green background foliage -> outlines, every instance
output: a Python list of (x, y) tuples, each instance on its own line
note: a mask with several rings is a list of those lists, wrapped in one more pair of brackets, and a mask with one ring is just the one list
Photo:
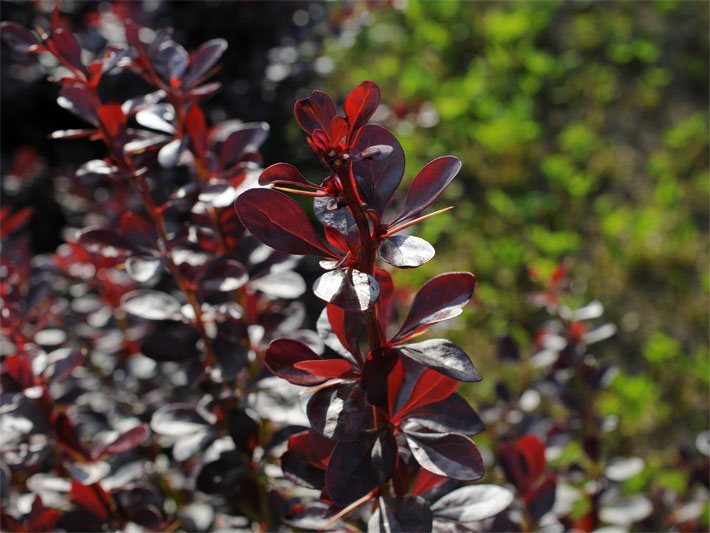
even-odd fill
[(419, 270), (397, 274), (401, 282), (416, 285), (439, 271), (472, 270), (479, 279), (476, 304), (470, 308), (455, 335), (484, 374), (485, 384), (465, 389), (473, 403), (487, 401), (497, 380), (514, 384), (520, 377), (514, 365), (496, 362), (494, 338), (509, 331), (526, 343), (543, 316), (533, 312), (524, 295), (534, 287), (526, 273), (529, 266), (546, 273), (562, 261), (572, 266), (571, 303), (597, 298), (605, 304), (607, 317), (620, 327), (616, 336), (594, 350), (599, 359), (619, 365), (619, 373), (599, 399), (601, 412), (619, 416), (618, 428), (605, 437), (605, 453), (640, 454), (661, 482), (677, 445), (692, 445), (697, 433), (707, 428), (709, 375), (707, 334), (708, 314), (708, 4), (704, 2), (462, 2), (357, 3), (345, 31), (327, 41), (325, 52), (336, 68), (321, 81), (327, 92), (343, 96), (363, 78), (380, 84), (386, 109), (375, 117), (396, 132), (407, 154), (407, 180), (432, 158), (449, 152), (463, 159), (463, 170), (437, 206), (455, 205), (457, 209), (424, 223), (415, 232), (435, 243), (438, 258)]

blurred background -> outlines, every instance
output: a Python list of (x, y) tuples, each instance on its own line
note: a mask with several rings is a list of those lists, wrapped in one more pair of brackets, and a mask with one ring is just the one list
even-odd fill
[[(464, 168), (437, 206), (456, 205), (455, 209), (420, 226), (417, 232), (437, 247), (437, 259), (417, 270), (396, 273), (399, 284), (415, 287), (437, 272), (471, 270), (478, 276), (477, 298), (450, 335), (470, 354), (486, 381), (464, 390), (473, 405), (492, 404), (505, 387), (516, 389), (522, 363), (498, 358), (497, 339), (509, 334), (519, 344), (523, 362), (532, 354), (535, 332), (546, 315), (530, 305), (527, 294), (539, 288), (529, 275), (532, 268), (544, 280), (560, 263), (569, 268), (569, 293), (564, 297), (571, 308), (598, 299), (618, 329), (615, 336), (593, 347), (597, 360), (616, 365), (619, 370), (597, 400), (601, 416), (614, 415), (618, 424), (605, 438), (606, 453), (642, 456), (647, 467), (630, 481), (636, 490), (681, 490), (687, 480), (677, 466), (680, 457), (705, 446), (697, 436), (708, 429), (710, 372), (708, 345), (708, 193), (709, 181), (708, 76), (709, 3), (671, 0), (608, 2), (406, 2), (173, 2), (148, 0), (125, 2), (62, 2), (85, 49), (97, 51), (116, 36), (118, 17), (131, 16), (147, 27), (174, 26), (175, 40), (192, 49), (210, 38), (223, 37), (230, 43), (217, 77), (224, 89), (206, 105), (212, 122), (233, 118), (268, 121), (272, 130), (263, 150), (265, 164), (289, 161), (314, 178), (323, 174), (292, 117), (293, 102), (319, 88), (341, 100), (359, 81), (370, 79), (381, 85), (383, 103), (375, 118), (398, 135), (407, 155), (407, 179), (411, 179), (429, 159), (449, 153), (462, 158)], [(46, 135), (55, 129), (81, 127), (80, 121), (54, 104), (58, 88), (43, 79), (48, 66), (3, 47), (1, 70), (3, 204), (15, 208), (32, 205), (37, 208), (30, 225), (35, 253), (50, 252), (62, 241), (66, 215), (55, 197), (56, 178), (103, 150), (84, 142), (49, 141)], [(5, 2), (0, 5), (2, 18), (31, 26), (46, 20), (54, 2)], [(128, 96), (141, 90), (139, 79), (118, 77), (110, 82)], [(564, 459), (574, 459), (575, 449), (568, 449)]]

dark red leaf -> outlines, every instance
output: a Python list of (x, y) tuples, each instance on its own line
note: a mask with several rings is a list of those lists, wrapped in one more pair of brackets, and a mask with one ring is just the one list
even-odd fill
[(393, 435), (384, 430), (379, 432), (371, 431), (360, 431), (357, 438), (350, 442), (341, 442), (336, 445), (330, 457), (326, 474), (326, 491), (333, 501), (340, 505), (346, 505), (365, 495), (390, 478), (394, 467), (397, 446)]
[(86, 349), (71, 347), (56, 349), (47, 355), (48, 364), (43, 373), (49, 383), (66, 379), (72, 372), (75, 368), (83, 364), (86, 356)]
[(62, 450), (69, 454), (72, 458), (81, 462), (92, 460), (92, 456), (82, 443), (74, 426), (66, 414), (60, 413), (54, 418), (54, 430), (57, 443)]
[(325, 131), (329, 131), (331, 122), (336, 113), (335, 106), (328, 95), (320, 91), (313, 91), (310, 97), (296, 102), (294, 109), (294, 114), (297, 121), (301, 127), (306, 133), (311, 134), (314, 130), (319, 129)]
[[(107, 105), (102, 105), (98, 112), (99, 119), (105, 131), (109, 136), (109, 140), (121, 142), (120, 137), (124, 135), (126, 127), (127, 118), (124, 114), (119, 104), (105, 104)], [(120, 152), (122, 147), (118, 147)]]
[(4, 371), (23, 389), (29, 388), (38, 383), (33, 373), (32, 366), (25, 356), (17, 354), (13, 354), (6, 357), (4, 361)]
[(495, 485), (468, 485), (442, 496), (431, 508), (434, 514), (435, 519), (441, 519), (465, 524), (482, 520), (495, 516), (510, 506), (514, 500), (514, 495), (509, 489)]
[(39, 49), (40, 41), (32, 32), (20, 25), (12, 22), (2, 22), (0, 25), (0, 36), (4, 42), (15, 51), (23, 53), (36, 51)]
[(345, 442), (354, 440), (362, 431), (364, 422), (370, 411), (370, 407), (366, 401), (364, 392), (357, 383), (347, 383), (345, 384), (332, 386), (319, 390), (313, 394), (308, 403), (307, 410), (307, 415), (313, 429), (325, 437), (338, 442)]
[(400, 330), (393, 338), (393, 342), (401, 343), (415, 334), (426, 329), (431, 325), (460, 315), (463, 307), (472, 296), (476, 281), (473, 274), (465, 272), (457, 272), (439, 275), (428, 281), (418, 292), (413, 301), (408, 314)]
[(369, 403), (386, 410), (388, 406), (389, 390), (388, 386), (389, 382), (389, 376), (399, 361), (399, 357), (396, 351), (383, 347), (374, 350), (368, 354), (363, 369), (362, 376), (360, 383), (365, 392)]
[[(358, 342), (362, 325), (355, 313), (359, 313), (359, 311), (347, 310), (331, 304), (327, 304), (324, 311), (325, 315), (325, 322), (318, 326), (318, 331), (323, 337), (327, 345), (337, 352), (353, 361), (359, 356), (360, 352)], [(331, 334), (336, 336), (331, 342), (329, 338)]]
[(550, 511), (554, 505), (556, 497), (556, 476), (551, 474), (529, 495), (525, 499), (526, 504), (528, 511), (533, 519), (537, 521)]
[(368, 533), (431, 533), (433, 524), (433, 515), (426, 501), (419, 496), (408, 495), (392, 499), (379, 498), (379, 507), (372, 515), (368, 523)]
[(81, 49), (76, 39), (66, 26), (62, 20), (58, 4), (51, 16), (51, 40), (55, 47), (58, 55), (67, 63), (72, 66), (80, 72), (85, 73), (85, 69), (81, 61)]
[(199, 336), (192, 326), (177, 321), (162, 321), (155, 323), (155, 330), (145, 336), (141, 344), (141, 353), (148, 357), (157, 361), (184, 361), (197, 360), (199, 352), (196, 346)]
[(305, 371), (315, 376), (331, 379), (336, 378), (350, 378), (354, 376), (351, 363), (343, 359), (325, 359), (321, 360), (300, 361), (294, 364), (294, 368)]
[(310, 255), (336, 257), (332, 252), (327, 249), (313, 228), (309, 219), (298, 203), (286, 195), (269, 189), (256, 188), (248, 190), (239, 196), (235, 202), (235, 208), (240, 221), (254, 236), (265, 244), (277, 250), (296, 255)]
[(247, 269), (240, 263), (235, 260), (222, 257), (218, 257), (207, 264), (199, 279), (200, 288), (206, 293), (221, 292), (231, 292), (241, 287), (247, 282), (249, 278)]
[(205, 158), (207, 133), (207, 126), (204, 114), (199, 106), (193, 105), (188, 112), (185, 123), (186, 129), (190, 137), (193, 152), (198, 159), (202, 160)]
[(407, 413), (425, 405), (443, 400), (452, 394), (458, 385), (458, 381), (443, 375), (431, 369), (425, 369), (421, 374), (415, 384), (407, 401), (396, 414), (392, 421), (396, 421), (404, 417)]
[(532, 480), (537, 480), (544, 472), (546, 467), (545, 448), (545, 444), (535, 435), (531, 434), (527, 434), (520, 437), (516, 443), (516, 447), (525, 459), (527, 466), (527, 471)]
[(388, 146), (392, 149), (386, 157), (356, 160), (353, 164), (353, 172), (357, 179), (358, 187), (364, 199), (370, 208), (375, 210), (381, 215), (399, 186), (403, 178), (405, 167), (405, 155), (400, 143), (388, 130), (378, 125), (367, 125), (361, 131), (362, 133), (356, 146), (356, 151), (363, 151), (372, 146)]
[(414, 457), (421, 466), (435, 474), (455, 479), (473, 481), (481, 479), (485, 473), (485, 469), (481, 455), (474, 443), (466, 437), (455, 434), (440, 434), (406, 433), (406, 439)]
[(125, 293), (121, 299), (121, 306), (124, 311), (135, 316), (148, 320), (168, 320), (180, 316), (181, 305), (179, 301), (168, 293), (155, 290), (144, 289), (140, 289)]
[(353, 269), (339, 269), (323, 273), (315, 282), (313, 286), (314, 294), (325, 301), (345, 309), (366, 310), (373, 306), (379, 295), (379, 285), (374, 277)]
[(390, 226), (414, 217), (434, 202), (442, 193), (446, 187), (453, 179), (461, 168), (461, 162), (458, 158), (451, 156), (443, 156), (433, 160), (423, 167), (410, 186), (403, 210), (397, 218)]
[(416, 361), (421, 364), (459, 381), (474, 382), (481, 381), (481, 377), (466, 353), (460, 347), (445, 339), (431, 339), (425, 341), (403, 345), (399, 347), (399, 351), (404, 355)]
[(285, 476), (292, 481), (306, 487), (321, 490), (325, 484), (325, 471), (328, 459), (334, 447), (334, 443), (313, 431), (306, 431), (290, 436), (287, 451), (281, 456), (281, 466)]
[(56, 530), (55, 525), (61, 514), (60, 512), (54, 509), (49, 509), (45, 507), (39, 495), (36, 495), (31, 510), (27, 519), (27, 530), (31, 532), (47, 532)]
[(181, 79), (189, 63), (189, 56), (186, 50), (179, 44), (171, 40), (167, 40), (159, 45), (159, 49), (153, 60), (153, 66), (158, 73), (167, 81), (171, 81), (171, 79)]
[(419, 267), (433, 258), (435, 254), (434, 248), (425, 240), (415, 236), (394, 235), (383, 240), (378, 249), (379, 254), (382, 259), (393, 266), (401, 268), (412, 268)]
[(318, 186), (308, 181), (297, 168), (292, 165), (285, 163), (277, 163), (270, 166), (262, 172), (259, 178), (259, 184), (263, 186), (274, 185), (278, 184), (283, 185), (289, 185), (303, 187), (313, 189), (318, 189)]
[(220, 148), (220, 166), (225, 167), (242, 161), (245, 155), (256, 152), (266, 139), (269, 132), (269, 125), (263, 121), (259, 123), (254, 123), (242, 124), (240, 128), (230, 133), (223, 142)]
[(32, 216), (34, 211), (34, 207), (24, 207), (11, 214), (8, 208), (3, 208), (0, 212), (0, 238), (4, 239), (5, 238), (22, 227)]
[(122, 453), (133, 449), (145, 441), (149, 434), (149, 430), (147, 424), (141, 424), (119, 435), (116, 439), (94, 451), (94, 456), (99, 457), (104, 454), (113, 454)]
[(87, 252), (109, 258), (114, 258), (118, 261), (124, 260), (133, 253), (133, 247), (129, 241), (113, 230), (110, 229), (89, 227), (83, 230), (77, 237), (77, 241)]
[(95, 126), (99, 126), (99, 120), (90, 95), (88, 91), (82, 88), (75, 86), (64, 86), (61, 91), (57, 101), (59, 106), (73, 113), (80, 118)]
[(296, 385), (311, 386), (318, 385), (325, 382), (325, 378), (312, 375), (311, 373), (294, 367), (295, 363), (306, 361), (315, 361), (320, 360), (319, 356), (304, 344), (298, 341), (290, 339), (278, 339), (271, 342), (265, 353), (265, 363), (268, 369), (274, 374)]
[(213, 67), (223, 54), (229, 45), (226, 40), (219, 38), (207, 41), (191, 54), (189, 69), (186, 76), (185, 84), (188, 88), (200, 82), (207, 72)]
[(347, 96), (344, 105), (344, 109), (352, 132), (365, 124), (369, 119), (378, 107), (380, 100), (380, 89), (374, 82), (368, 81), (364, 81), (352, 90)]
[(440, 476), (422, 468), (419, 468), (410, 489), (411, 494), (415, 495), (419, 495), (423, 494), (445, 482), (448, 478), (444, 476)]
[(111, 515), (112, 504), (110, 495), (97, 483), (90, 485), (82, 485), (75, 480), (71, 480), (71, 484), (70, 499), (95, 516), (102, 520), (107, 521)]
[(380, 295), (376, 304), (378, 312), (378, 316), (383, 331), (385, 331), (390, 322), (393, 309), (393, 304), (395, 295), (394, 286), (391, 274), (386, 270), (376, 267), (374, 275), (380, 286)]
[(407, 423), (415, 423), (429, 430), (442, 433), (454, 432), (466, 435), (473, 435), (481, 432), (486, 428), (478, 415), (462, 397), (455, 393), (443, 400), (425, 405), (410, 411), (406, 416)]

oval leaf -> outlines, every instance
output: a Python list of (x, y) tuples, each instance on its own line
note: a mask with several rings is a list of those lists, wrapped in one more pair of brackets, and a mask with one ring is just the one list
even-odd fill
[(472, 296), (476, 280), (473, 274), (465, 272), (454, 272), (440, 275), (431, 279), (417, 293), (413, 301), (408, 314), (400, 330), (393, 338), (393, 342), (400, 342), (425, 329), (431, 325), (460, 315), (463, 307)]
[(324, 245), (313, 228), (306, 214), (297, 202), (284, 194), (270, 189), (257, 188), (248, 190), (239, 196), (235, 203), (235, 208), (240, 221), (254, 236), (265, 244), (277, 250), (296, 255), (334, 256)]
[(462, 165), (458, 158), (451, 156), (442, 156), (427, 163), (417, 175), (410, 186), (403, 210), (391, 226), (403, 221), (414, 217), (434, 202), (442, 193), (459, 171)]
[(474, 481), (482, 478), (485, 473), (485, 469), (481, 455), (474, 443), (466, 437), (455, 434), (442, 435), (438, 434), (406, 433), (406, 439), (414, 457), (423, 468), (438, 475), (460, 480)]
[(344, 105), (345, 113), (347, 117), (351, 132), (357, 129), (366, 123), (378, 107), (380, 100), (380, 89), (373, 81), (364, 81), (352, 90), (346, 98)]
[(338, 269), (325, 273), (314, 282), (313, 289), (315, 295), (329, 303), (347, 309), (367, 310), (373, 306), (379, 295), (379, 285), (374, 277), (355, 270)]
[(356, 439), (362, 430), (363, 422), (370, 408), (365, 398), (365, 394), (357, 383), (349, 383), (344, 385), (338, 385), (319, 390), (308, 400), (307, 413), (312, 428), (325, 437), (338, 442), (347, 442)]
[(173, 404), (162, 407), (155, 411), (151, 419), (150, 426), (153, 431), (161, 435), (176, 437), (183, 437), (209, 428), (210, 423), (203, 417), (191, 406), (187, 404)]
[(388, 263), (396, 267), (405, 268), (412, 268), (421, 266), (433, 258), (435, 254), (434, 248), (425, 240), (415, 236), (394, 235), (383, 240), (379, 247), (379, 253), (381, 258)]
[(408, 344), (398, 347), (401, 353), (427, 367), (460, 381), (473, 382), (481, 381), (481, 377), (465, 352), (455, 344), (445, 339), (433, 339), (415, 343)]
[(177, 299), (166, 293), (153, 290), (136, 290), (125, 294), (121, 299), (121, 306), (126, 312), (148, 320), (162, 320), (169, 319), (179, 314), (181, 306)]
[(446, 495), (437, 501), (431, 508), (436, 518), (444, 519), (463, 523), (479, 521), (495, 516), (510, 506), (514, 499), (514, 495), (509, 489), (494, 485), (472, 485), (462, 487)]
[(310, 386), (321, 384), (327, 380), (313, 375), (308, 371), (299, 369), (294, 366), (297, 363), (305, 361), (317, 361), (321, 358), (307, 346), (299, 341), (288, 339), (278, 339), (271, 342), (265, 353), (265, 364), (270, 371), (277, 376), (290, 382), (297, 385)]

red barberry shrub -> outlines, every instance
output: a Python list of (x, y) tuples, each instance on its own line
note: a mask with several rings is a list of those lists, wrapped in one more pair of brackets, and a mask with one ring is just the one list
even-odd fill
[[(453, 156), (439, 157), (425, 166), (413, 180), (399, 214), (390, 214), (394, 196), (404, 176), (405, 158), (400, 143), (382, 126), (367, 124), (381, 100), (378, 86), (366, 80), (353, 90), (344, 101), (345, 116), (338, 115), (331, 99), (319, 90), (295, 105), (295, 118), (307, 135), (307, 141), (326, 168), (327, 176), (319, 183), (310, 182), (295, 167), (281, 162), (263, 171), (258, 182), (267, 188), (248, 189), (234, 203), (239, 219), (252, 235), (274, 249), (290, 254), (317, 256), (324, 272), (313, 284), (313, 293), (327, 303), (316, 326), (330, 352), (319, 354), (302, 342), (287, 338), (273, 340), (266, 351), (266, 365), (273, 373), (295, 385), (310, 388), (306, 411), (311, 428), (292, 436), (280, 463), (285, 476), (300, 485), (320, 491), (320, 501), (311, 503), (297, 496), (283, 522), (295, 527), (329, 527), (370, 501), (369, 531), (428, 531), (441, 528), (454, 528), (498, 514), (512, 502), (511, 493), (496, 486), (456, 486), (484, 477), (483, 458), (469, 437), (485, 429), (476, 412), (455, 391), (460, 381), (476, 382), (482, 379), (466, 353), (447, 339), (414, 340), (436, 324), (458, 316), (474, 292), (475, 276), (459, 271), (437, 276), (419, 288), (403, 321), (392, 316), (396, 293), (391, 273), (378, 264), (378, 258), (396, 268), (415, 268), (434, 258), (434, 248), (424, 240), (402, 232), (434, 214), (422, 214), (438, 198), (460, 169), (462, 163)], [(312, 197), (315, 215), (324, 231), (317, 231), (298, 203), (283, 192)], [(443, 496), (433, 506), (428, 501)]]

